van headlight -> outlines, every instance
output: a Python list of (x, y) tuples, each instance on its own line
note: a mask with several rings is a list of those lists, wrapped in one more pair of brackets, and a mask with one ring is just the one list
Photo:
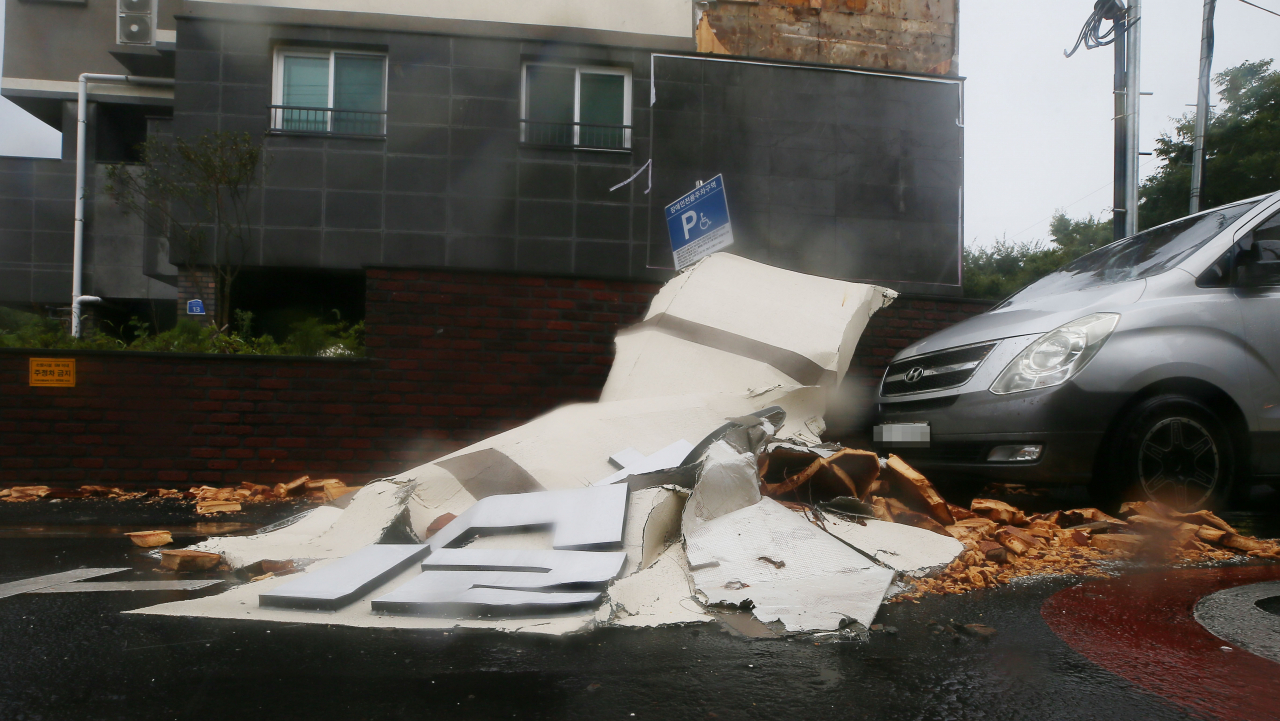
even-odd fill
[(1120, 315), (1113, 313), (1095, 313), (1065, 324), (1041, 336), (1010, 362), (989, 388), (993, 394), (1006, 394), (1059, 385), (1078, 373), (1098, 351), (1117, 325)]

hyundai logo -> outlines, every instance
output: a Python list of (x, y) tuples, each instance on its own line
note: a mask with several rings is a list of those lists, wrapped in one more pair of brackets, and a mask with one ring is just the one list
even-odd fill
[(920, 380), (924, 375), (924, 369), (918, 366), (912, 368), (905, 373), (904, 380), (907, 383), (914, 383)]

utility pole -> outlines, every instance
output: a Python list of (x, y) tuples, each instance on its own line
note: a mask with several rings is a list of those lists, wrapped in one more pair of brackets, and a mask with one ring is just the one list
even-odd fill
[(1190, 199), (1190, 214), (1199, 213), (1203, 173), (1204, 141), (1209, 105), (1212, 57), (1214, 46), (1214, 34), (1213, 23), (1217, 0), (1204, 0), (1201, 47), (1194, 137)]
[[(1113, 117), (1114, 130), (1113, 173), (1113, 235), (1117, 240), (1135, 233), (1137, 229), (1138, 184), (1138, 105), (1140, 96), (1139, 73), (1140, 36), (1138, 26), (1141, 15), (1141, 0), (1129, 0), (1128, 8), (1121, 0), (1096, 0), (1093, 10), (1083, 27), (1072, 49), (1063, 53), (1068, 59), (1083, 45), (1087, 50), (1114, 44)], [(1112, 23), (1109, 30), (1101, 31), (1104, 20)]]
[(1121, 15), (1113, 20), (1115, 37), (1114, 42), (1114, 76), (1113, 87), (1114, 109), (1113, 117), (1114, 133), (1113, 172), (1113, 239), (1118, 240), (1127, 236), (1126, 230), (1128, 145), (1127, 72), (1126, 33), (1123, 29), (1125, 17)]
[(1125, 34), (1127, 58), (1127, 78), (1125, 99), (1127, 107), (1127, 157), (1125, 232), (1126, 237), (1138, 232), (1138, 180), (1139, 140), (1140, 68), (1141, 0), (1129, 0)]

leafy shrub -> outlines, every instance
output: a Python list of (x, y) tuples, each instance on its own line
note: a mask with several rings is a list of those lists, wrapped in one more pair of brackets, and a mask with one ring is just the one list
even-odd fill
[(174, 328), (155, 334), (150, 334), (150, 325), (135, 316), (126, 324), (134, 339), (129, 343), (101, 332), (91, 332), (81, 339), (72, 338), (59, 321), (0, 306), (0, 348), (68, 349), (266, 355), (296, 355), (334, 357), (356, 357), (365, 355), (363, 340), (364, 323), (349, 324), (339, 319), (332, 323), (323, 323), (314, 317), (292, 325), (290, 334), (284, 343), (279, 343), (270, 335), (252, 336), (252, 312), (236, 311), (236, 329), (221, 331), (212, 326), (203, 326), (189, 318), (181, 318)]

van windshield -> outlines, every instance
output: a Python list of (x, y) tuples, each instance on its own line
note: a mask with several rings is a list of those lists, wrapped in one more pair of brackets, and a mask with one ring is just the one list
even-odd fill
[(1153, 276), (1172, 268), (1260, 202), (1255, 200), (1222, 207), (1202, 214), (1181, 219), (1143, 232), (1088, 253), (1029, 285), (1005, 301), (1026, 300)]

